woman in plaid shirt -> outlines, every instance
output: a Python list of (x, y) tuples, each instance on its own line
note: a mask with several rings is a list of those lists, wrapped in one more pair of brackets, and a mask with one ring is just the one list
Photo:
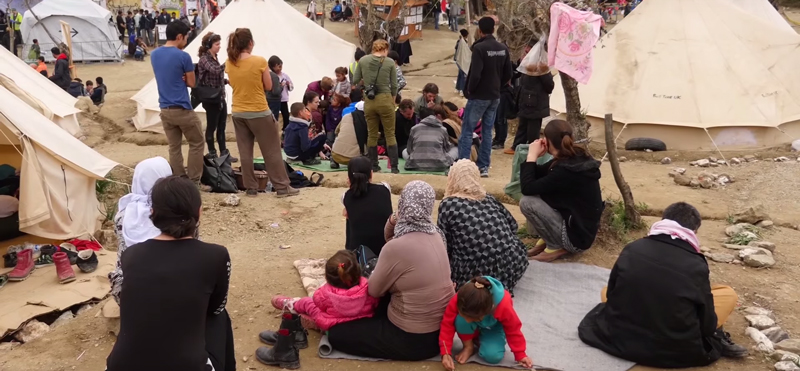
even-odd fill
[[(228, 114), (224, 88), (227, 82), (224, 77), (224, 65), (220, 64), (217, 58), (218, 53), (221, 47), (221, 36), (210, 32), (203, 37), (201, 46), (199, 49), (199, 61), (197, 66), (198, 86), (222, 87), (219, 102), (202, 102), (203, 107), (206, 112), (207, 120), (207, 124), (205, 136), (209, 151), (209, 155), (213, 157), (217, 157), (217, 152), (214, 145), (215, 137), (220, 149), (220, 155), (229, 155), (229, 151), (226, 147), (225, 134), (226, 122)], [(231, 162), (236, 162), (239, 160), (231, 156)]]

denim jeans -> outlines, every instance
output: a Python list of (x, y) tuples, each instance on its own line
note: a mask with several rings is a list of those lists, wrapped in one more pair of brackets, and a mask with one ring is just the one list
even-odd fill
[(435, 30), (439, 30), (439, 23), (441, 12), (434, 12), (434, 18), (435, 26)]
[(482, 138), (478, 153), (477, 165), (479, 169), (489, 168), (491, 160), (492, 134), (496, 114), (499, 104), (500, 99), (492, 100), (469, 100), (466, 105), (464, 111), (461, 136), (458, 143), (459, 151), (459, 159), (469, 159), (472, 142), (472, 135), (479, 120), (482, 120)]
[(456, 32), (458, 31), (458, 16), (455, 16), (449, 15), (449, 27), (451, 31)]
[(465, 88), (466, 80), (466, 73), (464, 72), (459, 68), (455, 88), (462, 93)]

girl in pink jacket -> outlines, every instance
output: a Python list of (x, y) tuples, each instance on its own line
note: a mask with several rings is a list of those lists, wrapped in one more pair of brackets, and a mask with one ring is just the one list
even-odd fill
[(353, 252), (346, 250), (340, 250), (327, 261), (325, 268), (326, 283), (313, 293), (313, 297), (293, 298), (279, 295), (272, 298), (271, 303), (277, 309), (287, 310), (292, 313), (301, 315), (301, 321), (304, 328), (326, 331), (332, 326), (342, 323), (372, 316), (378, 303), (378, 299), (370, 296), (368, 292), (368, 280), (361, 276), (361, 269)]

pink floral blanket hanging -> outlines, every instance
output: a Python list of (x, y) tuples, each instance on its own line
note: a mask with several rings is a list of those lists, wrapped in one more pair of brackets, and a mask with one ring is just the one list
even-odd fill
[(574, 78), (579, 82), (584, 84), (588, 83), (592, 73), (592, 50), (600, 35), (600, 29), (603, 21), (601, 16), (589, 11), (583, 11), (577, 10), (563, 3), (555, 2), (551, 7), (551, 27), (548, 42), (548, 64), (561, 72), (565, 73)]

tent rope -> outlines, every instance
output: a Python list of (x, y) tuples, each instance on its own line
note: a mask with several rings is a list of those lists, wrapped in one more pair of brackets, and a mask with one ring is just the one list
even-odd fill
[(715, 142), (713, 138), (708, 131), (708, 129), (704, 129), (704, 130), (708, 136), (715, 148), (725, 162), (725, 163), (728, 167), (732, 166), (730, 164)]

